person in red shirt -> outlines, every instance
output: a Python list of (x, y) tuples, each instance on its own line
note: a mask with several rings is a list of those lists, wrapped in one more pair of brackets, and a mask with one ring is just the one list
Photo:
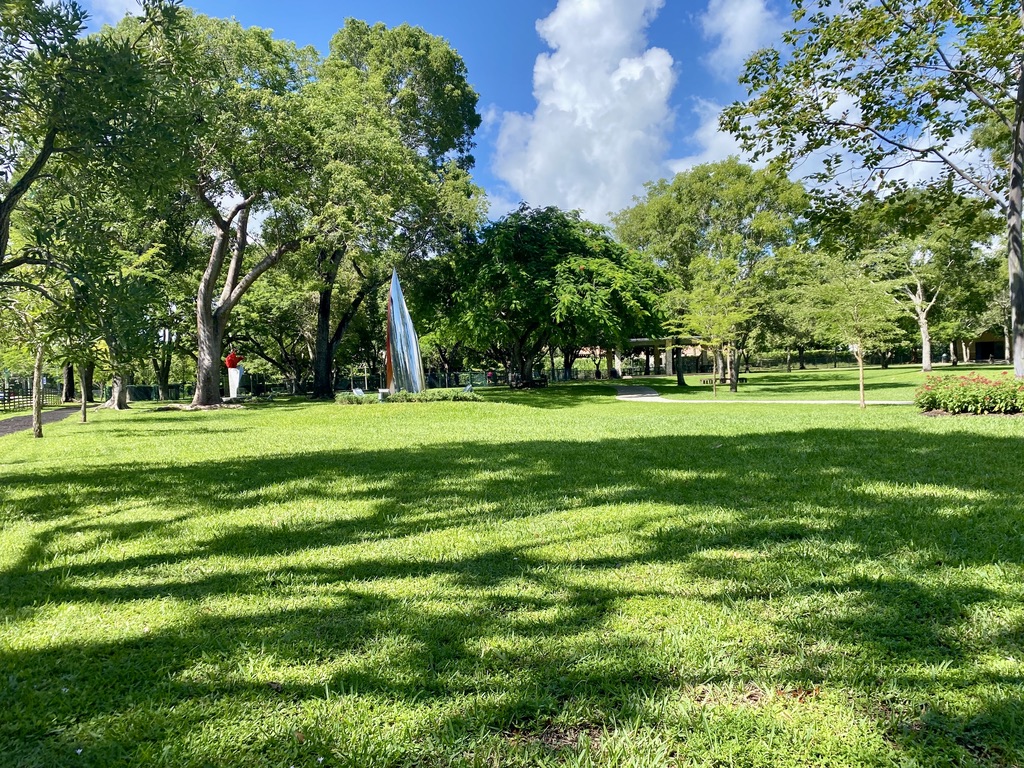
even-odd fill
[(228, 369), (237, 368), (239, 363), (245, 359), (237, 354), (236, 351), (232, 348), (226, 358), (224, 363)]

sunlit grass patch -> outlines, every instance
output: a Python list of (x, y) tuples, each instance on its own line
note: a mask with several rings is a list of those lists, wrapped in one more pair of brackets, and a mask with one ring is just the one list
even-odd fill
[(513, 393), (495, 388), (479, 403), (352, 408), (294, 402), (219, 413), (97, 413), (92, 424), (60, 423), (41, 441), (7, 437), (0, 501), (0, 680), (0, 754), (13, 765), (347, 766), (1013, 765), (1024, 760), (1021, 689), (1024, 654), (1024, 483), (1017, 467), (1024, 421), (925, 419), (909, 408), (868, 409), (734, 404), (694, 409), (618, 402), (602, 384)]

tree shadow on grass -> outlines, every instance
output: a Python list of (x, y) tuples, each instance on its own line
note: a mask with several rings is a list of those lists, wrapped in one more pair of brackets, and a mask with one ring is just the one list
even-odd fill
[[(303, 746), (280, 734), (246, 733), (230, 759), (339, 749), (350, 725), (317, 726), (316, 712), (331, 710), (329, 690), (398, 707), (439, 707), (454, 742), (511, 728), (538, 729), (569, 712), (642, 719), (644, 698), (684, 695), (699, 686), (740, 686), (759, 675), (776, 685), (849, 691), (870, 701), (891, 697), (869, 712), (894, 748), (925, 762), (1018, 762), (1024, 754), (1019, 671), (998, 672), (979, 659), (992, 648), (1020, 659), (1020, 631), (971, 631), (972, 616), (1015, 604), (1010, 580), (985, 584), (956, 576), (965, 567), (1019, 567), (1024, 560), (1016, 438), (814, 429), (728, 439), (706, 436), (463, 444), (369, 451), (335, 450), (179, 465), (88, 467), (39, 475), (13, 469), (0, 495), (9, 520), (35, 526), (20, 555), (0, 575), (0, 605), (10, 628), (64, 609), (121, 615), (126, 606), (162, 599), (187, 608), (186, 617), (166, 628), (121, 639), (62, 640), (54, 647), (0, 648), (0, 666), (9, 682), (0, 699), (11, 716), (0, 737), (16, 764), (63, 764), (84, 743), (83, 764), (122, 765), (168, 749), (173, 762), (229, 764), (210, 743), (190, 741), (187, 734), (250, 711), (257, 720), (283, 711), (308, 730)], [(670, 635), (706, 615), (766, 623), (771, 630), (721, 661), (699, 663), (669, 652), (654, 617), (628, 610), (641, 601), (667, 613)], [(701, 607), (698, 617), (679, 610), (680, 591)], [(980, 691), (959, 704), (949, 692), (964, 684)], [(418, 725), (410, 739), (429, 740), (435, 725)], [(721, 645), (733, 629), (695, 642)], [(631, 630), (616, 626), (623, 614), (637, 622)], [(120, 545), (142, 551), (113, 556)]]

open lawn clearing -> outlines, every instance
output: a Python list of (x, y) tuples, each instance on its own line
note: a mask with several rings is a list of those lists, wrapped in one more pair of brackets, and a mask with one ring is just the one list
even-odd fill
[[(858, 399), (858, 373), (856, 368), (820, 368), (811, 370), (787, 372), (757, 372), (740, 374), (748, 381), (739, 385), (737, 393), (730, 393), (727, 385), (718, 385), (718, 399), (819, 400), (844, 400), (853, 401)], [(865, 369), (865, 393), (868, 401), (912, 401), (915, 389), (924, 383), (926, 376), (917, 365)], [(669, 399), (707, 399), (713, 397), (713, 386), (700, 384), (701, 378), (707, 378), (710, 374), (686, 374), (687, 387), (676, 386), (675, 376), (638, 377), (613, 383), (652, 387)], [(1007, 371), (1012, 375), (1012, 369), (993, 365), (936, 365), (931, 375), (941, 376), (979, 373), (985, 376), (996, 377)]]
[(923, 418), (909, 408), (708, 406), (698, 413), (617, 401), (600, 385), (516, 393), (488, 390), (489, 402), (349, 406), (292, 402), (243, 410), (192, 413), (96, 412), (86, 426), (71, 420), (50, 426), (45, 441), (11, 435), (0, 466), (0, 578), (2, 693), (0, 753), (10, 765), (334, 766), (1011, 765), (1024, 761), (1024, 528), (1020, 458), (1024, 420), (1009, 418)]

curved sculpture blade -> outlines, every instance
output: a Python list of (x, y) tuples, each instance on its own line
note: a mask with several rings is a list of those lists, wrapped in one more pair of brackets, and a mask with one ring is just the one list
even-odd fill
[(388, 389), (392, 392), (403, 390), (413, 393), (422, 392), (425, 388), (425, 378), (417, 335), (406, 305), (396, 270), (393, 271), (387, 309), (387, 345), (386, 356)]

